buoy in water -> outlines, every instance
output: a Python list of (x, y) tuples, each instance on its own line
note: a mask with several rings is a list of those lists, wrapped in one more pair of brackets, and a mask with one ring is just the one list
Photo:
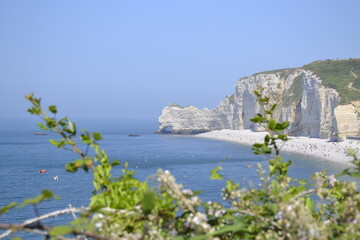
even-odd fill
[(47, 171), (45, 170), (39, 170), (39, 173), (45, 173)]
[(53, 179), (56, 181), (60, 180), (59, 179), (58, 176), (55, 176)]

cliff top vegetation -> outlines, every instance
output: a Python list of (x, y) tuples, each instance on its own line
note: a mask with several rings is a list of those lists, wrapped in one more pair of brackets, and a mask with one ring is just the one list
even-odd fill
[[(266, 71), (254, 74), (253, 76), (261, 74), (279, 74), (279, 77), (286, 79), (290, 74), (294, 73), (294, 71), (302, 69), (311, 71), (322, 80), (322, 84), (327, 87), (335, 89), (340, 95), (341, 99), (340, 104), (348, 104), (352, 101), (356, 101), (360, 100), (360, 58), (349, 58), (351, 59), (336, 60), (326, 59), (328, 60), (315, 61), (311, 63), (305, 65), (300, 68), (289, 68)], [(291, 99), (289, 98), (287, 102), (297, 101), (301, 99), (301, 84), (300, 77), (296, 77), (293, 85), (291, 91), (292, 95)]]
[(316, 61), (309, 64), (303, 66), (303, 69), (312, 71), (316, 75), (322, 80), (322, 84), (328, 87), (336, 89), (340, 95), (341, 99), (340, 104), (347, 104), (351, 102), (351, 101), (360, 100), (360, 58), (349, 58), (351, 59), (339, 60), (332, 60)]

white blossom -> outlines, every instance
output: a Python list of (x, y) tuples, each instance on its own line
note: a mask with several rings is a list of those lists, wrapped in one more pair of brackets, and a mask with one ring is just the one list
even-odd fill
[(103, 224), (102, 222), (99, 222), (95, 223), (95, 225), (96, 228), (100, 228), (104, 225)]
[(188, 195), (193, 195), (193, 192), (189, 189), (185, 189), (181, 191), (183, 192), (181, 193)]
[(220, 217), (225, 214), (225, 210), (217, 210), (214, 215), (216, 216), (214, 217)]
[(336, 181), (337, 183), (337, 180), (334, 175), (330, 175), (329, 178), (329, 182), (330, 186), (334, 187), (335, 183)]
[(281, 220), (283, 216), (283, 213), (284, 212), (280, 211), (276, 213), (278, 214), (275, 215), (275, 219), (280, 219)]
[(293, 207), (290, 205), (289, 204), (286, 208), (286, 209), (289, 213), (291, 211)]

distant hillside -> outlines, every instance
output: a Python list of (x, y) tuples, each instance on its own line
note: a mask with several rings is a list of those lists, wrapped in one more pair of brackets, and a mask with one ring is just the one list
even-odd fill
[(312, 71), (316, 75), (321, 79), (324, 86), (336, 89), (340, 95), (341, 99), (340, 104), (347, 104), (355, 100), (360, 100), (360, 58), (351, 58), (353, 59), (339, 60), (329, 60), (319, 61), (313, 62), (302, 67), (303, 69)]
[[(332, 88), (337, 90), (341, 98), (340, 104), (348, 104), (352, 101), (356, 101), (360, 100), (360, 58), (349, 58), (351, 59), (339, 60), (330, 60), (332, 59), (316, 61), (298, 68), (290, 68), (267, 71), (254, 74), (254, 75), (265, 74), (278, 74), (280, 78), (286, 78), (295, 71), (303, 69), (312, 71), (314, 75), (318, 76), (322, 81), (322, 85)], [(298, 76), (294, 81), (291, 89), (290, 90), (291, 94), (285, 99), (285, 104), (289, 104), (290, 102), (300, 100), (302, 96), (301, 89), (301, 76)]]

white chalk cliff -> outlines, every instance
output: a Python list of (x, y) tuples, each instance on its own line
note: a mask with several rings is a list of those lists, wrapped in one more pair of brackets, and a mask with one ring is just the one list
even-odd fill
[(183, 107), (176, 104), (172, 104), (164, 108), (159, 119), (160, 126), (157, 133), (192, 134), (214, 130), (229, 129), (239, 130), (248, 129), (255, 131), (263, 131), (263, 127), (250, 121), (256, 114), (261, 112), (260, 107), (253, 92), (260, 86), (264, 88), (264, 95), (269, 96), (272, 102), (279, 104), (275, 113), (275, 117), (280, 121), (287, 121), (291, 123), (288, 129), (288, 135), (333, 139), (332, 140), (346, 137), (346, 135), (359, 135), (360, 131), (360, 106), (359, 102), (353, 102), (347, 105), (339, 105), (340, 101), (340, 96), (336, 90), (322, 85), (322, 80), (310, 71), (300, 68), (295, 69), (287, 69), (256, 74), (241, 79), (237, 82), (234, 94), (225, 98), (217, 107), (211, 110), (205, 108), (201, 110), (193, 106)]

